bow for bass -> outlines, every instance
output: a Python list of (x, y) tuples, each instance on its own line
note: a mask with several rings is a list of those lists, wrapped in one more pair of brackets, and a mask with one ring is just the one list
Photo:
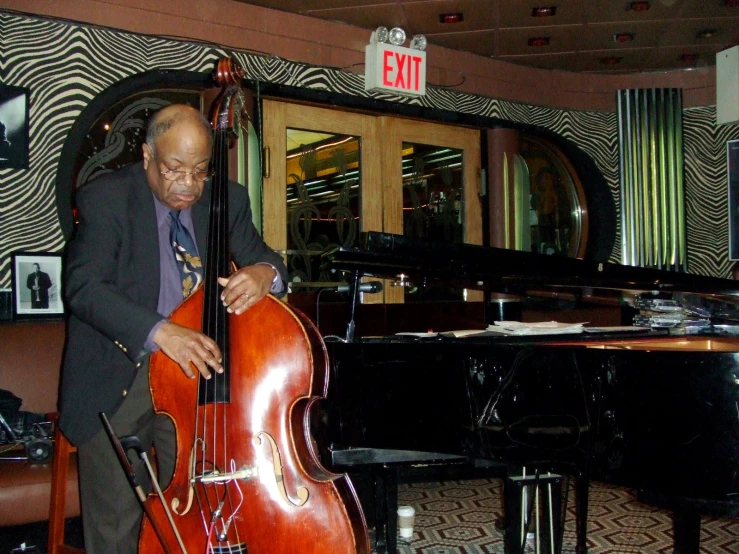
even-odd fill
[[(104, 429), (112, 444), (129, 482), (147, 518), (154, 523), (153, 528), (166, 554), (172, 554), (162, 532), (161, 528), (156, 524), (146, 498), (146, 494), (139, 483), (133, 466), (127, 455), (128, 450), (134, 450), (144, 463), (158, 493), (161, 497), (161, 490), (156, 479), (155, 473), (138, 437), (130, 436), (118, 439), (107, 416), (104, 412), (100, 414)], [(167, 512), (168, 518), (183, 553), (187, 553), (168, 509)]]

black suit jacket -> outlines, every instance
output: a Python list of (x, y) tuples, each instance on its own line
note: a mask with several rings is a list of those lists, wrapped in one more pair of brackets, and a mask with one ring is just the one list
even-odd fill
[[(66, 270), (66, 300), (70, 314), (63, 364), (60, 400), (60, 427), (73, 444), (81, 444), (93, 437), (102, 428), (99, 417), (101, 411), (111, 416), (123, 402), (124, 392), (133, 382), (137, 369), (148, 354), (143, 348), (149, 332), (162, 317), (157, 311), (159, 288), (159, 243), (154, 199), (141, 162), (86, 184), (77, 194), (80, 221), (75, 236), (68, 246)], [(266, 245), (253, 225), (248, 196), (244, 187), (231, 183), (229, 187), (229, 219), (231, 248), (234, 260), (241, 266), (267, 262), (278, 268), (284, 281), (287, 276), (281, 258)], [(205, 260), (210, 189), (208, 184), (201, 198), (191, 209), (196, 241), (201, 257)]]
[[(48, 307), (49, 301), (49, 290), (52, 285), (51, 280), (48, 274), (42, 271), (39, 271), (38, 276), (35, 271), (27, 276), (27, 288), (31, 290), (32, 306), (36, 308), (36, 304), (40, 304), (43, 306)], [(39, 286), (39, 291), (34, 290), (33, 286)], [(35, 298), (38, 294), (38, 300)]]

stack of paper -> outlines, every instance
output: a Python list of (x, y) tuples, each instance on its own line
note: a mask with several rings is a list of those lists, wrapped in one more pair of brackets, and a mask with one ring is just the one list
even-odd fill
[(582, 333), (584, 323), (563, 323), (554, 321), (526, 323), (515, 321), (497, 321), (492, 325), (487, 326), (489, 331), (510, 335), (544, 335), (561, 334)]
[(484, 329), (478, 329), (472, 330), (466, 329), (468, 330), (456, 330), (441, 332), (440, 335), (448, 337), (460, 338), (482, 334), (488, 332)]
[(477, 335), (488, 332), (484, 328), (479, 330), (456, 330), (440, 332), (439, 333), (433, 332), (419, 333), (421, 332), (400, 332), (395, 334), (399, 336), (411, 336), (424, 338), (429, 337), (436, 337), (440, 335), (446, 337), (451, 337), (458, 338)]

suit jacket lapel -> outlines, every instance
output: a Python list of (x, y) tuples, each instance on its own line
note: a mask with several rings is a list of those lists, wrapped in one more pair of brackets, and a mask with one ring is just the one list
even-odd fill
[(197, 203), (193, 205), (191, 212), (193, 227), (195, 234), (195, 238), (199, 255), (204, 266), (205, 266), (207, 253), (207, 241), (209, 214), (210, 194), (210, 183), (207, 183), (204, 189), (201, 197)]
[[(142, 286), (141, 293), (144, 305), (156, 308), (158, 301), (160, 282), (159, 238), (153, 194), (146, 180), (146, 176), (141, 163), (140, 167), (135, 170), (136, 186), (133, 194), (131, 214), (135, 214), (133, 224), (133, 231), (134, 237), (133, 244), (136, 251), (134, 262), (139, 275), (147, 275), (146, 286)], [(151, 270), (156, 267), (156, 271)]]

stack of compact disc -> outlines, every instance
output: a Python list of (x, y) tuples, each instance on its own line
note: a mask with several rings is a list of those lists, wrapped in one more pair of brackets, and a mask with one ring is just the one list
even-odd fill
[(704, 329), (710, 326), (711, 322), (708, 313), (696, 308), (687, 308), (672, 299), (650, 298), (641, 296), (636, 299), (635, 307), (641, 311), (635, 316), (633, 322), (634, 326), (641, 326), (653, 328), (681, 328), (687, 331), (691, 330), (695, 331)]

